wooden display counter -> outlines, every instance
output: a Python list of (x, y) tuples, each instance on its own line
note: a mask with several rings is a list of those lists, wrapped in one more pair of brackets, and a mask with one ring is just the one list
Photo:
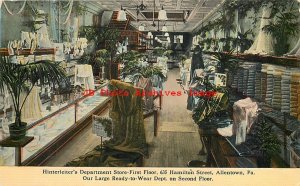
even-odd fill
[[(219, 135), (216, 129), (199, 129), (200, 138), (203, 140), (204, 144), (203, 144), (207, 152), (207, 161), (206, 167), (217, 167), (240, 168), (256, 168), (257, 166), (256, 161), (256, 157), (254, 156), (239, 156), (237, 153), (224, 137)], [(283, 160), (276, 156), (277, 157), (272, 157), (272, 161), (271, 166), (273, 168), (284, 168), (288, 167)]]
[[(56, 51), (56, 49), (54, 48), (50, 48), (48, 49), (37, 49), (32, 53), (31, 54), (30, 49), (22, 49), (18, 50), (18, 53), (14, 55), (26, 55), (24, 56), (29, 55), (54, 55)], [(9, 48), (0, 48), (0, 56), (9, 56), (8, 49)]]

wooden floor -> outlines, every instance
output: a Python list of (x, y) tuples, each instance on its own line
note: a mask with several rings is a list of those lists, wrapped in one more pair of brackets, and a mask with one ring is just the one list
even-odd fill
[[(149, 157), (144, 162), (144, 167), (185, 167), (188, 161), (193, 160), (203, 160), (206, 158), (198, 155), (201, 145), (199, 135), (197, 131), (197, 127), (192, 120), (191, 112), (186, 109), (186, 105), (187, 95), (184, 95), (183, 91), (177, 83), (175, 78), (179, 78), (179, 69), (172, 69), (168, 74), (168, 79), (164, 88), (165, 91), (182, 91), (182, 96), (164, 96), (162, 108), (159, 112), (158, 134), (156, 138), (153, 135), (153, 117), (147, 118), (145, 122), (146, 137), (149, 145)], [(63, 166), (68, 162), (88, 152), (100, 143), (100, 138), (92, 134), (91, 127), (87, 127), (83, 132), (70, 142), (59, 152), (49, 160), (45, 166)]]

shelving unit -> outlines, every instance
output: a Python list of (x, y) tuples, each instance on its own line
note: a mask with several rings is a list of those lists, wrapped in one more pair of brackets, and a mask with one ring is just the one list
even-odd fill
[[(54, 48), (49, 48), (47, 49), (36, 49), (33, 54), (32, 52), (31, 54), (30, 49), (24, 49), (18, 50), (18, 53), (14, 55), (54, 55), (56, 51), (56, 49)], [(9, 48), (0, 48), (0, 55), (5, 56), (9, 56), (8, 49)]]
[(147, 49), (148, 49), (147, 42), (147, 36), (143, 33), (138, 31), (128, 30), (123, 30), (125, 31), (121, 31), (121, 38), (125, 38), (128, 37), (128, 39), (129, 49), (133, 50), (144, 51)]
[[(267, 55), (251, 54), (237, 54), (235, 53), (231, 55), (234, 59), (235, 58), (242, 60), (254, 62), (267, 63), (277, 65), (279, 65), (291, 67), (300, 67), (300, 58), (298, 57), (290, 57), (292, 56), (283, 57)], [(220, 52), (204, 52), (204, 53), (213, 55), (218, 53)], [(226, 54), (229, 54), (225, 52), (223, 52)]]

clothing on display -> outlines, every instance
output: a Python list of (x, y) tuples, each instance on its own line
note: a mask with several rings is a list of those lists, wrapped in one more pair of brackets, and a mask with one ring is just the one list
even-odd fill
[[(151, 79), (142, 77), (140, 77), (136, 83), (135, 82), (134, 86), (140, 89), (146, 93), (145, 97), (144, 95), (143, 97), (144, 101), (144, 110), (148, 111), (153, 110), (154, 106), (154, 97), (152, 95), (146, 94), (148, 93), (153, 91), (153, 89)], [(139, 93), (142, 95), (142, 92)]]
[(127, 96), (114, 96), (112, 99), (112, 106), (109, 114), (112, 119), (113, 123), (113, 139), (106, 144), (106, 146), (112, 149), (127, 152), (135, 152), (147, 156), (148, 152), (147, 147), (145, 135), (144, 124), (143, 112), (142, 103), (143, 103), (142, 96), (137, 96), (135, 91), (142, 91), (141, 89), (137, 89), (131, 85), (127, 83), (122, 82), (118, 80), (111, 80), (110, 85), (112, 86), (112, 90), (124, 90), (128, 91), (129, 95)]
[(36, 18), (34, 26), (37, 31), (36, 30), (37, 44), (38, 48), (51, 48), (52, 44), (52, 41), (51, 43), (50, 38), (48, 32), (46, 21), (47, 18), (45, 12), (42, 10), (37, 10), (38, 13)]
[[(203, 82), (199, 81), (198, 78), (200, 77), (204, 78), (204, 73), (203, 69), (195, 69), (194, 72), (193, 78), (192, 78), (190, 83), (188, 89), (194, 92), (194, 91), (199, 92), (199, 91), (203, 91), (205, 90), (205, 86), (204, 86)], [(199, 97), (192, 94), (188, 94), (187, 105), (187, 109), (192, 111), (196, 106), (197, 108), (198, 102), (200, 99)]]
[[(42, 118), (42, 105), (39, 93), (40, 93), (40, 88), (35, 86), (30, 93), (26, 100), (24, 105), (22, 109), (22, 115), (21, 117), (23, 121), (32, 120), (37, 120)], [(21, 94), (21, 104), (25, 98), (25, 94)]]
[(116, 46), (117, 50), (117, 54), (122, 54), (123, 52), (123, 47), (122, 43), (118, 42), (117, 42)]
[(218, 133), (222, 136), (227, 137), (233, 136), (233, 124), (232, 124), (228, 125), (228, 126), (223, 128), (219, 128), (217, 129)]
[(265, 26), (271, 24), (271, 20), (269, 18), (271, 14), (272, 10), (272, 7), (269, 3), (268, 5), (263, 7), (259, 32), (253, 44), (245, 53), (256, 54), (272, 54), (274, 53), (273, 44), (273, 39), (271, 34), (266, 33), (263, 29)]
[(195, 47), (194, 52), (192, 58), (190, 73), (190, 80), (192, 80), (194, 74), (194, 70), (197, 69), (204, 69), (204, 64), (203, 60), (202, 51), (203, 50), (199, 45)]
[(164, 88), (163, 84), (165, 80), (161, 77), (158, 75), (154, 75), (149, 79), (151, 79), (152, 85), (154, 89), (154, 90), (159, 91), (164, 89)]
[(297, 43), (293, 49), (289, 52), (285, 55), (287, 55), (298, 56), (299, 58), (300, 54), (300, 34), (298, 33), (299, 34), (299, 38)]
[(75, 86), (78, 85), (80, 86), (83, 85), (83, 88), (86, 90), (95, 90), (94, 79), (92, 67), (91, 65), (86, 65), (86, 64), (84, 65), (75, 65)]
[(182, 84), (185, 86), (187, 86), (187, 85), (190, 80), (189, 77), (190, 79), (190, 70), (192, 59), (190, 58), (188, 59), (187, 59), (184, 61), (182, 66), (180, 66), (180, 79), (182, 80)]
[(255, 102), (250, 98), (245, 98), (247, 99), (240, 100), (234, 103), (233, 108), (233, 132), (236, 136), (236, 144), (240, 144), (246, 141), (246, 134), (249, 133), (250, 129), (252, 125), (255, 121), (257, 117), (258, 106), (256, 102)]
[(163, 72), (164, 77), (167, 77), (168, 68), (168, 64), (167, 61), (168, 63), (168, 58), (166, 57), (157, 57), (157, 63), (154, 65), (160, 67), (162, 70), (162, 74)]

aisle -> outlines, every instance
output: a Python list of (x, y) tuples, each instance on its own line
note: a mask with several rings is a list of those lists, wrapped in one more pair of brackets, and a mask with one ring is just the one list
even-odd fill
[[(157, 137), (153, 137), (153, 116), (145, 120), (145, 126), (147, 142), (149, 145), (149, 158), (144, 160), (144, 167), (185, 167), (188, 161), (196, 159), (204, 160), (204, 157), (197, 155), (201, 147), (197, 126), (194, 123), (192, 119), (191, 112), (186, 109), (186, 105), (187, 95), (183, 95), (183, 91), (177, 83), (175, 79), (179, 77), (179, 69), (173, 69), (168, 74), (168, 79), (165, 85), (164, 91), (182, 91), (182, 96), (163, 96), (163, 102), (162, 109), (159, 113), (158, 133)], [(48, 161), (45, 166), (63, 166), (68, 162), (90, 151), (100, 143), (100, 138), (92, 134), (91, 124)], [(104, 115), (108, 115), (107, 111)]]
[(151, 133), (152, 119), (146, 120), (145, 124), (147, 133), (147, 140), (149, 144), (149, 151), (150, 157), (147, 159), (145, 159), (145, 167), (185, 167), (188, 161), (192, 160), (197, 159), (203, 160), (205, 158), (198, 155), (201, 145), (199, 136), (198, 131), (198, 127), (193, 123), (191, 112), (186, 109), (187, 103), (187, 95), (183, 93), (183, 91), (177, 83), (176, 80), (179, 76), (179, 69), (171, 69), (168, 74), (168, 79), (165, 86), (164, 91), (181, 91), (183, 95), (179, 96), (164, 96), (162, 109), (159, 113), (159, 124), (158, 133), (157, 137), (153, 137), (153, 134)]

